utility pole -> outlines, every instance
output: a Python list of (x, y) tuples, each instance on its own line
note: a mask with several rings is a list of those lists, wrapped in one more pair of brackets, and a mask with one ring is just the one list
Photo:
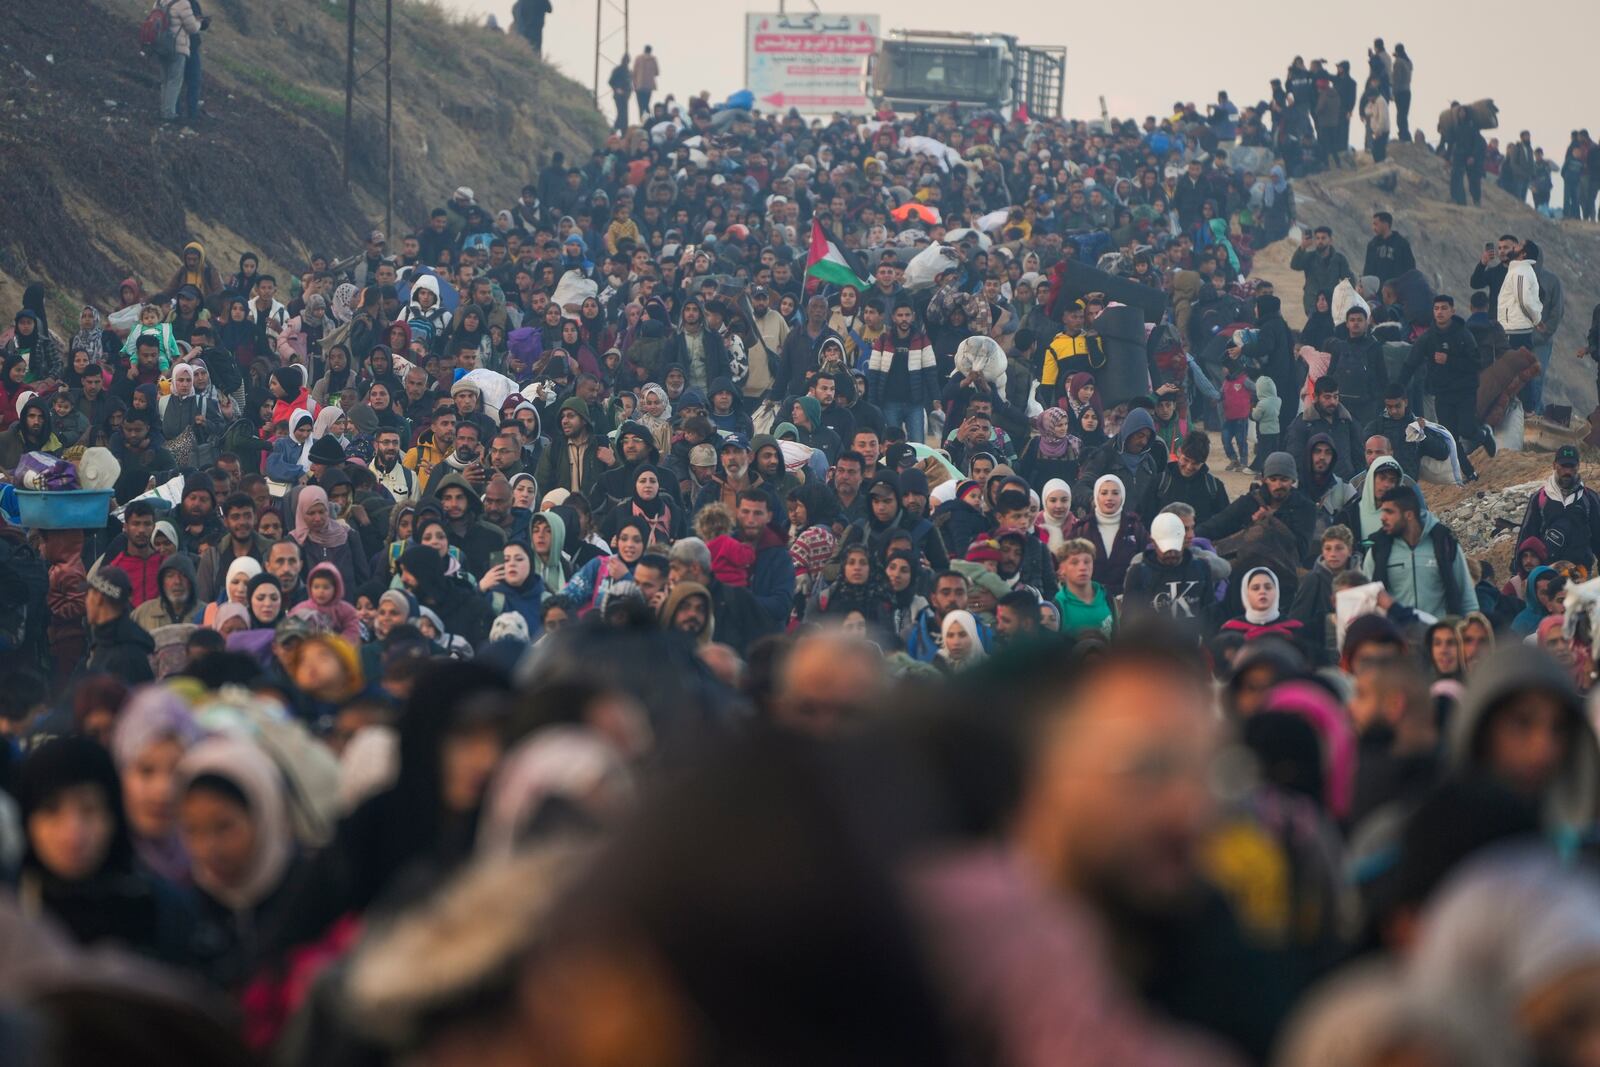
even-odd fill
[(386, 199), (384, 232), (387, 237), (392, 233), (392, 223), (394, 200), (394, 164), (392, 110), (392, 24), (393, 0), (385, 0), (384, 43), (384, 100)]
[[(381, 69), (383, 76), (383, 94), (382, 115), (384, 144), (385, 192), (384, 233), (388, 233), (393, 225), (394, 183), (392, 35), (393, 23), (393, 0), (383, 0), (381, 25), (373, 15), (378, 0), (347, 0), (345, 105), (342, 153), (342, 170), (346, 187), (352, 183), (352, 158), (355, 141), (355, 120), (357, 107), (365, 108), (369, 116), (376, 118), (379, 113), (376, 102), (363, 99), (359, 91), (362, 84)], [(367, 54), (381, 55), (363, 68), (357, 66), (358, 53), (364, 60)]]
[[(624, 55), (630, 54), (629, 38), (630, 34), (630, 0), (596, 0), (595, 11), (595, 50), (592, 83), (592, 90), (598, 107), (603, 105), (609, 96), (609, 90), (602, 95), (604, 85), (601, 80), (602, 70), (609, 79), (609, 74)], [(621, 54), (614, 51), (616, 40), (620, 35), (622, 46)]]
[(356, 16), (356, 0), (348, 0), (347, 11), (347, 55), (345, 93), (345, 108), (343, 138), (342, 167), (344, 184), (348, 187), (350, 183), (350, 148), (352, 137), (352, 118), (353, 108)]

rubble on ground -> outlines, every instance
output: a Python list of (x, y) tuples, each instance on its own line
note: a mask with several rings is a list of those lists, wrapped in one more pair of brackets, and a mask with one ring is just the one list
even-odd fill
[(1481, 489), (1436, 512), (1438, 518), (1450, 528), (1470, 556), (1488, 555), (1502, 539), (1513, 543), (1530, 497), (1543, 483), (1542, 479), (1498, 489)]

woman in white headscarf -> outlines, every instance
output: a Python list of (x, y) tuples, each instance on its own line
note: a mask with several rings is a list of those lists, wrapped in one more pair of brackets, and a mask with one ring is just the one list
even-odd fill
[(1222, 630), (1242, 633), (1246, 641), (1271, 636), (1294, 642), (1299, 639), (1302, 625), (1298, 619), (1285, 617), (1280, 611), (1280, 583), (1275, 573), (1268, 567), (1255, 567), (1246, 572), (1240, 586), (1240, 595), (1244, 613), (1243, 617), (1230, 619), (1223, 625)]
[(666, 391), (661, 385), (652, 382), (644, 385), (639, 389), (640, 404), (634, 418), (650, 430), (658, 448), (664, 456), (671, 452), (672, 425), (671, 427), (672, 406)]
[(196, 390), (193, 368), (189, 364), (177, 363), (171, 369), (171, 393), (158, 401), (160, 428), (169, 449), (180, 462), (187, 464), (192, 457), (194, 446), (207, 438), (221, 419), (215, 404), (208, 404)]
[(210, 947), (204, 965), (211, 978), (224, 988), (239, 988), (252, 977), (261, 958), (260, 935), (274, 927), (293, 894), (285, 891), (298, 874), (297, 855), (282, 772), (257, 745), (241, 736), (216, 736), (194, 745), (177, 766), (180, 832), (190, 857), (201, 918), (211, 936), (199, 940)]
[(349, 436), (347, 432), (348, 427), (343, 409), (331, 403), (320, 410), (315, 419), (311, 440), (331, 435), (343, 446), (349, 444)]
[(287, 417), (288, 433), (276, 439), (264, 465), (264, 472), (269, 479), (290, 485), (296, 484), (309, 468), (308, 454), (314, 420), (312, 415), (302, 408), (296, 408)]
[(1067, 531), (1074, 521), (1071, 509), (1072, 497), (1070, 486), (1063, 480), (1054, 478), (1045, 482), (1041, 493), (1042, 505), (1035, 527), (1045, 535), (1047, 549), (1054, 553), (1069, 537)]
[(957, 609), (946, 615), (941, 628), (942, 645), (938, 653), (938, 664), (949, 672), (968, 668), (986, 657), (975, 617), (969, 611)]
[(1148, 535), (1137, 515), (1126, 507), (1126, 489), (1119, 476), (1107, 474), (1097, 479), (1094, 484), (1089, 514), (1072, 525), (1071, 537), (1087, 539), (1095, 548), (1095, 562), (1093, 578), (1105, 588), (1108, 598), (1120, 595), (1127, 570), (1133, 559), (1143, 550)]
[(203, 625), (214, 628), (218, 627), (218, 613), (221, 607), (229, 603), (247, 605), (249, 581), (263, 571), (259, 561), (249, 556), (235, 558), (229, 565), (219, 591), (219, 598), (213, 603), (208, 605), (202, 620)]

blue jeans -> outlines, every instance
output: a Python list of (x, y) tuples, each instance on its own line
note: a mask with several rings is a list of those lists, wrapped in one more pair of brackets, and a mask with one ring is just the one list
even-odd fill
[(165, 120), (177, 119), (177, 106), (183, 83), (184, 73), (187, 57), (179, 53), (164, 61), (162, 72), (161, 103), (161, 117)]
[(923, 444), (927, 443), (925, 426), (926, 412), (923, 406), (906, 402), (885, 401), (882, 407), (886, 426), (900, 426), (905, 429), (908, 441)]
[(1525, 384), (1519, 394), (1526, 413), (1533, 414), (1542, 413), (1543, 403), (1543, 392), (1552, 357), (1554, 339), (1535, 332), (1531, 336), (1531, 350), (1538, 360), (1541, 370), (1540, 376)]
[(1249, 464), (1248, 431), (1250, 420), (1246, 419), (1225, 420), (1222, 433), (1224, 450), (1229, 460)]

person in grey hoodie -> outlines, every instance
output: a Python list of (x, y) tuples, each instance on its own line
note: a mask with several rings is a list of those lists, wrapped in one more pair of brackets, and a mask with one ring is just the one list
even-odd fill
[(1568, 846), (1594, 824), (1600, 804), (1600, 748), (1570, 670), (1545, 652), (1519, 644), (1502, 648), (1476, 667), (1449, 726), (1445, 758), (1456, 775), (1488, 777), (1540, 804), (1546, 830)]
[(1165, 469), (1169, 458), (1166, 447), (1156, 435), (1154, 421), (1148, 409), (1136, 407), (1129, 411), (1116, 436), (1091, 454), (1081, 468), (1079, 483), (1073, 490), (1074, 499), (1093, 500), (1095, 483), (1102, 475), (1116, 475), (1125, 485), (1125, 498), (1132, 507), (1141, 502)]
[(1256, 381), (1256, 401), (1252, 409), (1251, 418), (1256, 424), (1257, 443), (1256, 448), (1256, 458), (1251, 467), (1259, 474), (1265, 457), (1278, 450), (1281, 433), (1281, 411), (1282, 403), (1275, 381), (1263, 373)]

